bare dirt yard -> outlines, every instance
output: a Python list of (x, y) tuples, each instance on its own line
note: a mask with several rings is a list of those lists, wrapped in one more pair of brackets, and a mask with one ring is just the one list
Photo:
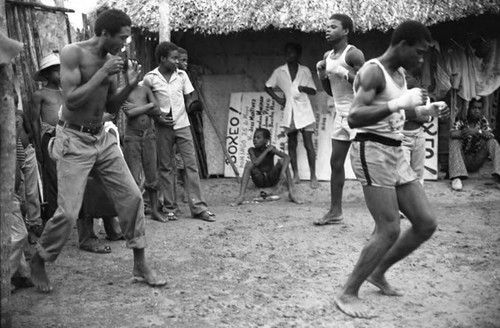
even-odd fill
[[(16, 292), (11, 299), (13, 310), (13, 327), (138, 327), (236, 327), (402, 327), (491, 328), (500, 326), (500, 190), (489, 184), (489, 177), (465, 181), (463, 192), (452, 192), (448, 181), (426, 182), (425, 188), (439, 218), (439, 227), (432, 239), (389, 271), (387, 279), (406, 293), (401, 297), (382, 296), (373, 285), (364, 284), (359, 295), (379, 316), (370, 320), (350, 318), (338, 310), (333, 302), (333, 296), (346, 280), (353, 267), (362, 247), (369, 237), (374, 225), (365, 205), (360, 185), (355, 181), (346, 182), (344, 212), (346, 219), (343, 225), (316, 227), (311, 222), (323, 214), (329, 206), (329, 182), (322, 182), (319, 190), (312, 190), (306, 181), (297, 186), (298, 194), (305, 201), (304, 205), (291, 204), (284, 196), (280, 201), (231, 207), (227, 205), (237, 196), (238, 186), (235, 179), (211, 179), (203, 181), (203, 188), (211, 209), (218, 216), (215, 224), (189, 218), (187, 205), (182, 207), (184, 214), (180, 220), (164, 224), (147, 219), (148, 253), (150, 261), (168, 280), (168, 287), (161, 289), (153, 289), (132, 279), (132, 252), (124, 247), (123, 242), (108, 243), (113, 251), (109, 254), (95, 254), (79, 251), (76, 245), (76, 229), (56, 263), (48, 265), (48, 272), (56, 288), (49, 295), (38, 293), (32, 288)], [(250, 198), (258, 193), (258, 189), (250, 189)], [(407, 220), (402, 220), (402, 228), (410, 227)]]

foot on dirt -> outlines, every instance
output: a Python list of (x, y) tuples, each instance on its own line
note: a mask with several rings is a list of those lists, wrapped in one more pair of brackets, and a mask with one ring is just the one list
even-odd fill
[(194, 218), (200, 219), (204, 221), (211, 222), (212, 222), (216, 221), (215, 216), (216, 215), (207, 210), (195, 215), (194, 214)]
[(330, 225), (339, 224), (343, 222), (343, 218), (342, 214), (338, 215), (334, 215), (330, 212), (328, 212), (320, 219), (313, 222), (314, 225), (319, 226)]
[(31, 275), (31, 280), (36, 288), (40, 291), (45, 293), (52, 292), (53, 288), (47, 275), (45, 269), (45, 261), (40, 257), (38, 253), (35, 253), (30, 263)]
[(134, 266), (133, 275), (135, 279), (140, 282), (143, 282), (152, 287), (161, 287), (166, 285), (168, 283), (163, 279), (159, 278), (156, 272), (148, 267), (146, 266), (145, 266), (141, 268), (135, 267)]
[(292, 183), (297, 184), (299, 184), (301, 181), (299, 176), (297, 175), (299, 174), (295, 175), (294, 176), (292, 180)]
[(151, 214), (151, 219), (159, 222), (164, 223), (168, 222), (170, 220), (167, 217), (163, 216), (163, 214), (159, 211), (153, 211)]
[(100, 254), (104, 254), (111, 253), (112, 251), (110, 247), (102, 244), (96, 239), (90, 239), (89, 241), (84, 243), (79, 246), (79, 249), (89, 252)]
[(380, 278), (372, 276), (371, 276), (367, 278), (367, 281), (375, 286), (380, 289), (380, 291), (383, 295), (390, 296), (403, 296), (403, 293), (389, 284), (384, 277)]
[(321, 186), (316, 177), (312, 177), (314, 178), (311, 178), (310, 183), (310, 188), (313, 189), (317, 189), (321, 187), (319, 186)]
[(290, 193), (289, 196), (289, 200), (294, 203), (299, 204), (303, 204), (304, 202), (296, 197), (294, 194)]
[(363, 318), (368, 319), (376, 316), (368, 309), (365, 306), (358, 297), (349, 295), (341, 295), (336, 297), (335, 297), (334, 301), (339, 309), (344, 313), (352, 317), (359, 318)]
[(232, 206), (237, 206), (242, 204), (244, 200), (244, 197), (238, 197), (234, 202), (229, 205)]

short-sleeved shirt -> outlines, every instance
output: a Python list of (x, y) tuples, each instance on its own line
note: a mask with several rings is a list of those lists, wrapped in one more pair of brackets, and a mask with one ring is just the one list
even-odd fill
[(161, 111), (165, 113), (172, 112), (172, 116), (174, 121), (174, 129), (179, 129), (190, 125), (184, 102), (184, 95), (192, 93), (194, 89), (188, 77), (187, 73), (181, 70), (176, 70), (172, 75), (168, 82), (156, 67), (155, 69), (146, 74), (143, 80), (143, 84), (151, 89), (159, 104)]
[(488, 121), (485, 116), (482, 116), (477, 122), (473, 123), (466, 120), (457, 120), (454, 124), (452, 130), (463, 130), (469, 128), (476, 128), (482, 131), (482, 136), (470, 135), (463, 139), (462, 140), (462, 147), (465, 154), (474, 154), (478, 152), (482, 149), (481, 139), (485, 139), (487, 140), (493, 138), (494, 136), (490, 127)]
[(297, 88), (300, 86), (308, 87), (316, 90), (310, 69), (307, 67), (299, 64), (297, 73), (295, 79), (292, 81), (290, 73), (286, 64), (275, 69), (265, 85), (269, 88), (279, 88), (285, 94), (286, 100), (282, 121), (282, 126), (289, 127), (291, 126), (292, 115), (296, 129), (301, 129), (315, 122), (315, 117), (311, 103), (307, 94), (302, 92), (298, 93)]

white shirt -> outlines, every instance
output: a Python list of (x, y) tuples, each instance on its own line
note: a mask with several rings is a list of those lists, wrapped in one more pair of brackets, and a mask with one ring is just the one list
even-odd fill
[(286, 64), (275, 69), (265, 85), (270, 88), (279, 88), (285, 94), (286, 100), (282, 121), (282, 125), (290, 128), (292, 116), (293, 116), (294, 124), (296, 129), (300, 129), (315, 122), (315, 117), (311, 103), (307, 94), (302, 92), (299, 92), (297, 88), (300, 86), (308, 87), (316, 90), (316, 87), (312, 78), (312, 74), (308, 67), (299, 64), (297, 73), (295, 78), (292, 82), (290, 73)]
[(184, 102), (184, 95), (192, 93), (194, 89), (188, 77), (186, 72), (177, 69), (171, 76), (168, 82), (156, 67), (155, 69), (146, 74), (143, 80), (143, 84), (151, 89), (159, 104), (161, 111), (165, 113), (172, 112), (172, 116), (174, 121), (174, 129), (179, 129), (190, 125)]

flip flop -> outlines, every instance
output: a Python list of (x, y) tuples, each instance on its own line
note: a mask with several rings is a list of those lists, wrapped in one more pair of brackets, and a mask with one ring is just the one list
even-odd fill
[(111, 253), (112, 251), (110, 247), (106, 245), (103, 245), (96, 243), (92, 244), (86, 244), (79, 246), (80, 249), (84, 251), (91, 252), (91, 253), (104, 254)]
[(178, 219), (175, 213), (171, 211), (169, 211), (166, 213), (167, 221), (174, 221), (178, 220)]
[(317, 221), (314, 221), (313, 224), (317, 226), (331, 225), (340, 224), (344, 222), (343, 218), (339, 219), (331, 220), (325, 220), (321, 219)]
[(195, 217), (195, 218), (203, 220), (208, 222), (212, 222), (216, 221), (215, 216), (215, 214), (207, 210), (193, 216)]

